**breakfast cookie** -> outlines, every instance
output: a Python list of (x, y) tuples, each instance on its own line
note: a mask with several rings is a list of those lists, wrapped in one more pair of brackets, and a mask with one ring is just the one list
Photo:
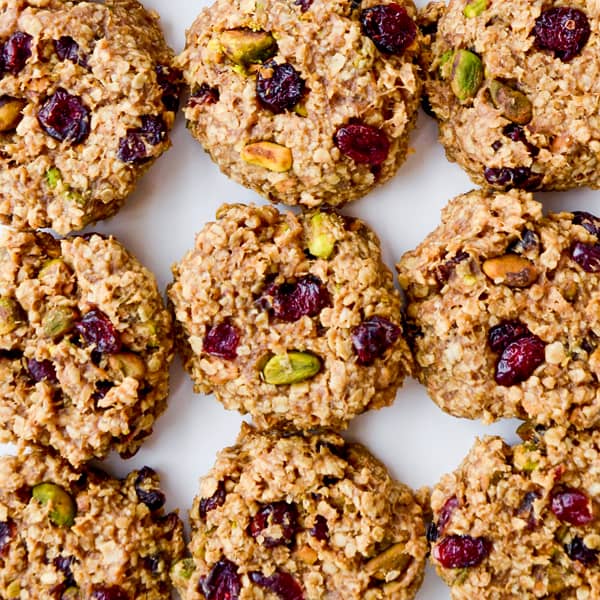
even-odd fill
[(29, 455), (0, 457), (0, 596), (5, 599), (74, 600), (82, 598), (93, 600), (167, 600), (171, 599), (170, 568), (184, 553), (183, 525), (175, 513), (164, 515), (165, 496), (160, 489), (157, 474), (148, 467), (132, 472), (123, 480), (115, 479), (96, 469), (75, 471), (66, 463), (50, 454), (46, 455), (36, 450)]
[(398, 265), (400, 284), (408, 295), (407, 330), (416, 360), (416, 375), (442, 409), (456, 416), (483, 419), (488, 422), (503, 417), (527, 417), (544, 424), (555, 422), (585, 428), (600, 425), (600, 219), (583, 212), (542, 215), (541, 205), (524, 192), (514, 190), (508, 193), (475, 191), (453, 199), (442, 212), (442, 224), (415, 250), (405, 254)]
[(33, 443), (52, 447), (75, 466), (92, 458), (103, 458), (112, 447), (123, 456), (133, 455), (151, 431), (155, 419), (165, 410), (168, 391), (168, 370), (172, 355), (172, 324), (153, 275), (114, 239), (94, 235), (56, 240), (46, 233), (6, 232), (0, 244), (0, 440)]
[(141, 175), (170, 145), (167, 134), (173, 123), (178, 103), (179, 77), (172, 66), (173, 54), (166, 44), (155, 13), (147, 12), (136, 0), (105, 0), (98, 2), (55, 0), (2, 0), (0, 18), (0, 222), (20, 228), (53, 227), (59, 234), (81, 229), (87, 224), (112, 215), (119, 209)]
[(195, 247), (173, 269), (174, 281), (167, 292), (174, 308), (178, 346), (198, 392), (214, 392), (226, 408), (251, 414), (261, 429), (276, 424), (304, 428), (322, 426), (345, 427), (350, 419), (367, 410), (391, 404), (401, 383), (411, 369), (411, 355), (403, 336), (400, 296), (393, 284), (392, 274), (382, 261), (378, 238), (363, 222), (328, 211), (301, 214), (281, 213), (272, 206), (223, 205), (217, 213), (217, 221), (208, 223), (196, 237)]
[(427, 75), (426, 92), (432, 109), (439, 122), (440, 139), (449, 159), (458, 163), (477, 184), (500, 189), (567, 189), (581, 186), (600, 187), (600, 64), (600, 5), (594, 1), (466, 0), (451, 0), (448, 7), (438, 2), (430, 4), (421, 16), (426, 45), (431, 44), (423, 55)]
[(412, 0), (365, 0), (359, 4), (353, 0), (266, 0), (262, 2), (239, 0), (219, 0), (202, 12), (187, 33), (186, 49), (176, 60), (192, 93), (184, 111), (191, 131), (225, 174), (273, 201), (313, 207), (323, 202), (336, 206), (367, 194), (374, 186), (391, 178), (407, 155), (409, 133), (414, 124), (422, 86), (416, 64), (420, 41)]
[(343, 598), (347, 600), (407, 600), (414, 597), (422, 581), (427, 547), (422, 510), (409, 488), (392, 480), (383, 465), (359, 444), (347, 443), (335, 433), (281, 435), (275, 431), (260, 434), (244, 423), (237, 445), (221, 451), (211, 472), (200, 482), (200, 495), (195, 498), (191, 512), (192, 537), (190, 547), (193, 558), (185, 560), (173, 569), (173, 581), (183, 599), (240, 600), (282, 598), (293, 600), (324, 598)]
[(432, 544), (432, 561), (440, 575), (451, 588), (451, 598), (455, 600), (494, 600), (547, 598), (566, 600), (596, 599), (600, 597), (600, 431), (573, 433), (559, 426), (547, 430), (527, 424), (520, 428), (524, 443), (511, 447), (498, 437), (488, 437), (478, 440), (457, 470), (443, 477), (432, 493), (431, 501), (435, 521), (428, 527), (428, 536)]

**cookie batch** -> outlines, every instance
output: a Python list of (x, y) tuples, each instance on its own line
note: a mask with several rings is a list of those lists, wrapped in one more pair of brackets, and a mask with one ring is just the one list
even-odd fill
[[(589, 212), (544, 212), (531, 191), (598, 186), (597, 26), (600, 13), (595, 3), (452, 0), (418, 9), (409, 1), (217, 0), (193, 21), (178, 57), (166, 44), (156, 14), (134, 1), (5, 0), (0, 17), (0, 222), (9, 226), (0, 240), (0, 440), (16, 444), (16, 455), (0, 457), (0, 596), (9, 599), (104, 600), (169, 599), (174, 588), (184, 600), (412, 600), (420, 589), (428, 558), (456, 599), (554, 598), (580, 600), (600, 599), (600, 219)], [(187, 89), (184, 113), (189, 131), (225, 174), (273, 202), (297, 207), (283, 212), (271, 205), (224, 203), (196, 235), (194, 246), (173, 265), (165, 301), (154, 277), (114, 236), (75, 232), (118, 211), (144, 172), (167, 150), (183, 84)], [(249, 415), (234, 445), (221, 450), (191, 504), (189, 544), (177, 512), (167, 513), (158, 475), (149, 465), (118, 479), (90, 463), (116, 451), (125, 459), (136, 453), (167, 406), (170, 364), (177, 351), (198, 393), (213, 393), (225, 408)], [(477, 439), (458, 469), (418, 492), (395, 480), (368, 449), (339, 435), (360, 413), (391, 405), (406, 378), (414, 375), (441, 409), (454, 416), (491, 422), (506, 417), (522, 419), (514, 446), (495, 435)], [(398, 291), (376, 234), (362, 221), (338, 210), (394, 177), (407, 156), (419, 102), (437, 121), (445, 153), (483, 187), (449, 200), (438, 226), (421, 244), (397, 258)]]

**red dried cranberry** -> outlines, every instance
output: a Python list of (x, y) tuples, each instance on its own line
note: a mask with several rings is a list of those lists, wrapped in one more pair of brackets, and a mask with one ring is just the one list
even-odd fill
[(570, 249), (571, 257), (576, 263), (580, 265), (583, 270), (590, 273), (596, 273), (600, 272), (600, 244), (588, 244), (581, 242), (575, 242)]
[(443, 286), (449, 279), (456, 266), (469, 258), (469, 253), (462, 251), (460, 251), (452, 258), (440, 265), (435, 270), (434, 275), (438, 284)]
[(565, 550), (570, 559), (575, 561), (579, 561), (584, 564), (589, 566), (595, 563), (598, 555), (598, 551), (587, 547), (584, 543), (582, 539), (578, 537), (574, 537), (572, 541), (565, 545)]
[(497, 384), (508, 387), (524, 381), (529, 378), (536, 368), (544, 362), (545, 358), (545, 344), (539, 337), (529, 334), (510, 343), (503, 351), (496, 365), (495, 380)]
[(16, 76), (24, 67), (26, 62), (31, 55), (31, 46), (32, 36), (23, 32), (17, 31), (10, 36), (6, 42), (2, 45), (2, 49), (0, 53), (0, 64), (2, 72), (7, 72)]
[(300, 76), (299, 72), (289, 63), (278, 64), (270, 63), (258, 72), (256, 83), (256, 93), (260, 104), (265, 108), (276, 114), (293, 109), (301, 99), (305, 89), (305, 82)]
[(154, 470), (146, 466), (140, 469), (134, 483), (135, 492), (139, 500), (144, 504), (152, 511), (160, 510), (165, 503), (166, 498), (163, 492), (154, 486), (152, 479), (156, 474)]
[(493, 352), (501, 352), (512, 342), (531, 333), (526, 325), (518, 321), (505, 321), (491, 328), (488, 334), (488, 342)]
[(395, 343), (401, 332), (400, 328), (393, 323), (382, 317), (374, 316), (363, 322), (352, 330), (351, 337), (353, 346), (357, 356), (357, 362), (361, 365), (369, 365), (373, 363), (376, 358), (380, 358), (385, 352), (389, 348)]
[(428, 542), (432, 543), (438, 540), (439, 534), (438, 528), (436, 522), (428, 522), (426, 529), (426, 538)]
[(596, 237), (600, 238), (600, 219), (594, 215), (590, 213), (582, 211), (574, 211), (572, 220), (573, 224), (582, 226), (590, 233)]
[(32, 378), (37, 382), (45, 380), (51, 383), (57, 383), (58, 381), (55, 369), (53, 363), (49, 360), (38, 361), (32, 358), (27, 360), (27, 368)]
[[(263, 536), (262, 545), (268, 548), (291, 543), (297, 530), (297, 511), (296, 506), (282, 501), (268, 504), (262, 507), (251, 519), (248, 529), (248, 533), (254, 538)], [(280, 530), (280, 534), (275, 537), (263, 535), (264, 530), (274, 526), (278, 526)]]
[(588, 496), (583, 492), (577, 489), (568, 487), (561, 487), (551, 493), (551, 510), (556, 515), (559, 520), (575, 525), (584, 525), (591, 522), (594, 518), (590, 508), (590, 502)]
[(63, 583), (64, 588), (77, 585), (76, 584), (71, 568), (71, 566), (75, 561), (74, 556), (59, 556), (54, 559), (53, 563), (56, 569), (60, 571), (64, 574), (65, 579)]
[(0, 522), (0, 556), (6, 556), (10, 545), (10, 543), (15, 536), (17, 532), (17, 528), (15, 523), (10, 518), (6, 521)]
[(97, 352), (104, 354), (116, 353), (120, 351), (121, 347), (121, 342), (117, 331), (107, 315), (98, 309), (93, 309), (86, 313), (83, 317), (74, 327), (87, 345), (94, 345)]
[(400, 55), (413, 44), (417, 36), (417, 26), (408, 14), (405, 8), (395, 3), (370, 7), (361, 11), (360, 20), (364, 34), (370, 38), (381, 52)]
[(223, 482), (221, 480), (218, 485), (217, 489), (211, 497), (207, 498), (202, 498), (199, 503), (199, 515), (201, 519), (205, 519), (208, 512), (213, 510), (223, 505), (225, 501), (226, 497), (226, 492), (225, 487)]
[(530, 142), (529, 141), (526, 136), (525, 131), (522, 126), (512, 123), (510, 123), (504, 127), (502, 131), (504, 135), (510, 139), (515, 142), (520, 142), (524, 144), (527, 148), (531, 156), (536, 157), (539, 153), (539, 149)]
[(540, 239), (536, 232), (526, 228), (523, 231), (520, 238), (516, 240), (507, 247), (507, 252), (511, 252), (520, 254), (536, 248), (540, 245)]
[(112, 586), (106, 586), (94, 587), (91, 596), (92, 600), (130, 600), (129, 594), (119, 586), (114, 585)]
[(241, 589), (241, 582), (237, 565), (227, 559), (222, 559), (214, 565), (209, 574), (205, 577), (200, 579), (199, 587), (199, 591), (204, 594), (207, 600), (238, 600)]
[(459, 505), (458, 499), (455, 495), (446, 500), (440, 511), (440, 515), (439, 517), (437, 526), (438, 530), (438, 534), (443, 534), (445, 529), (451, 518), (454, 512)]
[(78, 96), (72, 95), (62, 88), (58, 88), (44, 103), (38, 112), (37, 117), (41, 127), (50, 136), (60, 141), (66, 141), (77, 144), (85, 140), (89, 134), (90, 128), (90, 111)]
[(304, 600), (303, 591), (299, 584), (289, 573), (281, 572), (276, 572), (270, 576), (266, 576), (259, 572), (250, 572), (249, 576), (252, 582), (259, 586), (269, 590), (278, 596), (282, 600)]
[(589, 21), (585, 13), (575, 8), (563, 7), (554, 7), (542, 12), (537, 19), (533, 32), (535, 39), (536, 46), (541, 49), (551, 50), (555, 57), (564, 62), (568, 62), (579, 54), (588, 41), (591, 31)]
[(382, 164), (386, 159), (389, 153), (390, 143), (385, 133), (381, 130), (373, 126), (362, 124), (349, 124), (338, 129), (334, 137), (334, 142), (341, 152), (356, 162), (361, 164), (378, 165)]
[(54, 40), (53, 43), (55, 51), (59, 60), (62, 61), (68, 60), (83, 67), (88, 67), (86, 58), (80, 55), (80, 49), (78, 44), (71, 36), (61, 36), (58, 40)]
[(114, 388), (114, 383), (110, 381), (101, 381), (103, 380), (95, 382), (95, 390), (92, 395), (92, 397), (96, 402), (104, 398), (110, 389)]
[(327, 541), (329, 538), (329, 531), (327, 521), (325, 517), (321, 515), (316, 515), (313, 527), (308, 532), (319, 541)]
[(540, 185), (544, 176), (540, 173), (533, 173), (529, 167), (515, 167), (517, 168), (508, 167), (494, 168), (488, 167), (484, 169), (484, 176), (487, 182), (491, 185), (502, 187), (507, 190), (515, 188), (530, 191), (537, 189)]
[(310, 273), (298, 279), (295, 283), (286, 283), (268, 286), (263, 295), (264, 304), (270, 307), (275, 317), (287, 322), (294, 322), (305, 316), (313, 317), (318, 315), (324, 307), (331, 306), (331, 299), (327, 289), (319, 278)]
[(434, 559), (438, 561), (444, 568), (462, 568), (476, 566), (482, 562), (489, 554), (491, 550), (491, 543), (486, 539), (482, 537), (474, 538), (468, 535), (452, 535), (445, 538), (433, 548), (432, 554)]
[(198, 89), (198, 90), (192, 93), (188, 102), (188, 106), (215, 104), (219, 101), (220, 95), (218, 88), (212, 87), (207, 83), (202, 83)]
[(161, 99), (166, 110), (173, 112), (177, 112), (179, 105), (179, 100), (181, 89), (181, 71), (170, 66), (158, 64), (155, 69), (158, 84), (163, 92)]
[(305, 12), (309, 9), (312, 4), (314, 0), (295, 0), (294, 4), (301, 7), (301, 12)]
[(503, 144), (502, 143), (500, 140), (495, 140), (491, 145), (492, 149), (496, 152), (501, 148)]
[(157, 145), (165, 139), (167, 132), (167, 128), (165, 123), (161, 116), (147, 115), (141, 115), (141, 126), (139, 130), (147, 142), (152, 145)]
[(203, 351), (211, 355), (228, 360), (234, 360), (237, 356), (237, 349), (240, 339), (240, 332), (235, 326), (228, 322), (223, 322), (215, 326), (208, 327), (203, 342)]
[(167, 132), (166, 124), (161, 116), (143, 115), (141, 118), (141, 127), (128, 129), (125, 137), (121, 138), (117, 154), (118, 158), (124, 162), (129, 163), (142, 163), (149, 160), (146, 144), (157, 145), (165, 139)]

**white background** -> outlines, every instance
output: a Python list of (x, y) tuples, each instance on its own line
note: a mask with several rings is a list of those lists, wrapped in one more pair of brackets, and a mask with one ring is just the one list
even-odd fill
[[(117, 216), (90, 229), (116, 235), (155, 275), (162, 290), (171, 280), (171, 268), (193, 244), (195, 235), (223, 202), (264, 203), (259, 196), (226, 178), (185, 128), (183, 115), (179, 114), (172, 136), (173, 147), (156, 162)], [(420, 384), (410, 379), (399, 391), (394, 406), (356, 418), (345, 436), (363, 443), (388, 466), (391, 474), (414, 488), (434, 484), (443, 473), (453, 470), (467, 452), (476, 436), (500, 434), (514, 441), (515, 422), (500, 422), (491, 427), (446, 415), (428, 397)], [(194, 394), (189, 378), (176, 357), (172, 370), (171, 391), (167, 412), (158, 420), (154, 432), (134, 458), (124, 461), (115, 455), (108, 458), (109, 471), (119, 476), (144, 465), (152, 466), (160, 473), (169, 509), (178, 508), (184, 519), (198, 488), (198, 479), (208, 471), (221, 447), (234, 444), (242, 418), (236, 413), (224, 410), (214, 397)], [(386, 262), (391, 269), (404, 252), (415, 247), (438, 223), (440, 210), (449, 199), (472, 188), (472, 184), (459, 167), (448, 162), (438, 141), (435, 123), (421, 112), (411, 139), (412, 153), (395, 178), (368, 196), (345, 207), (342, 212), (364, 219), (380, 237)], [(183, 49), (185, 31), (208, 0), (146, 0), (145, 5), (158, 11), (167, 40), (177, 53)], [(600, 201), (600, 192), (580, 191), (538, 195), (547, 210), (594, 210), (594, 203)], [(417, 596), (419, 600), (447, 600), (450, 594), (430, 566), (423, 587)]]

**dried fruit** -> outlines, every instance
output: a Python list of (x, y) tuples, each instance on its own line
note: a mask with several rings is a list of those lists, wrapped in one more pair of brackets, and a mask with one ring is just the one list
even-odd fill
[(533, 108), (531, 103), (525, 94), (502, 83), (494, 79), (490, 84), (489, 88), (491, 97), (494, 104), (504, 117), (517, 124), (524, 125), (531, 121), (533, 114)]
[(226, 321), (213, 326), (208, 326), (203, 342), (203, 351), (211, 355), (228, 360), (234, 360), (237, 356), (237, 349), (240, 339), (240, 333), (237, 327)]
[(527, 521), (527, 527), (530, 531), (537, 526), (537, 522), (533, 505), (534, 502), (542, 497), (540, 492), (536, 491), (530, 491), (524, 496), (523, 500), (517, 510), (517, 515), (521, 518)]
[(442, 286), (448, 282), (457, 265), (468, 259), (470, 255), (466, 252), (460, 250), (455, 256), (436, 267), (434, 274), (434, 276), (438, 284)]
[(528, 229), (524, 229), (521, 234), (521, 237), (509, 245), (506, 251), (518, 253), (525, 253), (540, 246), (540, 240), (538, 235), (535, 231)]
[(571, 542), (565, 545), (565, 551), (571, 560), (575, 560), (589, 566), (597, 562), (598, 551), (594, 549), (588, 548), (580, 537), (574, 537)]
[(58, 381), (55, 369), (53, 363), (49, 360), (45, 360), (39, 361), (30, 357), (27, 362), (27, 367), (31, 376), (36, 382), (45, 381), (52, 383), (57, 383)]
[(277, 571), (270, 576), (266, 576), (259, 572), (250, 572), (249, 575), (251, 581), (259, 586), (267, 589), (274, 593), (282, 600), (304, 600), (302, 589), (297, 581), (288, 573)]
[(320, 515), (316, 515), (313, 527), (309, 531), (309, 533), (318, 540), (323, 542), (329, 540), (329, 530), (326, 517)]
[(21, 31), (17, 31), (10, 36), (2, 46), (0, 53), (0, 73), (9, 73), (16, 76), (24, 67), (31, 54), (31, 46), (32, 36)]
[(590, 213), (582, 211), (573, 211), (573, 224), (582, 226), (584, 228), (590, 233), (596, 237), (600, 238), (600, 219), (594, 215)]
[(495, 376), (496, 384), (508, 387), (524, 381), (530, 377), (538, 366), (544, 362), (545, 358), (545, 344), (540, 338), (532, 334), (529, 334), (510, 343), (503, 351), (496, 365)]
[(533, 31), (535, 38), (535, 43), (538, 48), (552, 51), (555, 57), (567, 63), (580, 53), (589, 39), (591, 30), (589, 21), (585, 13), (575, 8), (563, 7), (553, 7), (542, 12), (536, 21)]
[(139, 500), (148, 507), (150, 511), (155, 511), (161, 509), (166, 500), (164, 493), (158, 488), (155, 482), (155, 478), (156, 474), (154, 470), (145, 466), (139, 470), (136, 478), (134, 482), (134, 489)]
[(241, 590), (241, 582), (237, 565), (227, 559), (222, 559), (215, 564), (207, 576), (200, 579), (199, 591), (203, 593), (207, 600), (237, 600)]
[(0, 97), (0, 132), (3, 133), (14, 130), (22, 119), (22, 111), (26, 104), (26, 100), (19, 99), (4, 95), (5, 96)]
[(6, 556), (10, 545), (10, 543), (15, 536), (17, 532), (17, 527), (15, 523), (9, 518), (5, 521), (0, 521), (0, 556)]
[(451, 535), (443, 539), (440, 543), (433, 547), (432, 554), (434, 559), (438, 561), (444, 568), (462, 568), (476, 566), (482, 562), (490, 553), (492, 546), (488, 540), (482, 537), (474, 538), (468, 535)]
[(179, 105), (179, 99), (181, 91), (181, 80), (182, 76), (179, 70), (168, 65), (158, 64), (155, 69), (157, 79), (157, 83), (163, 92), (161, 99), (166, 110), (173, 112), (177, 112)]
[(313, 0), (295, 0), (294, 4), (301, 7), (301, 12), (305, 12), (309, 9), (313, 2)]
[(32, 497), (43, 505), (49, 507), (49, 518), (52, 523), (61, 527), (71, 527), (74, 523), (76, 512), (76, 505), (70, 494), (66, 492), (63, 488), (53, 483), (46, 482), (41, 484), (34, 486), (32, 490)]
[(510, 344), (520, 338), (527, 336), (532, 334), (527, 327), (527, 326), (520, 322), (516, 321), (504, 321), (498, 325), (490, 328), (488, 335), (488, 341), (491, 348), (494, 352), (501, 352)]
[(382, 357), (386, 351), (396, 342), (402, 330), (396, 325), (383, 317), (375, 316), (365, 320), (359, 325), (352, 330), (351, 337), (353, 346), (357, 356), (357, 363), (361, 365), (367, 366), (373, 363), (375, 359)]
[(331, 299), (327, 288), (319, 278), (311, 274), (307, 274), (294, 282), (286, 282), (282, 284), (268, 286), (262, 297), (262, 304), (269, 306), (275, 318), (288, 322), (294, 322), (305, 316), (313, 317), (318, 315), (324, 307), (331, 306)]
[(20, 321), (21, 310), (17, 302), (12, 298), (4, 296), (5, 297), (0, 297), (0, 335), (4, 335), (16, 329)]
[(334, 142), (341, 152), (359, 164), (379, 165), (385, 162), (389, 153), (390, 143), (386, 134), (382, 130), (372, 126), (363, 124), (349, 124), (338, 129), (334, 137)]
[(310, 228), (308, 236), (308, 250), (311, 255), (317, 258), (328, 259), (333, 252), (336, 240), (331, 230), (332, 220), (330, 216), (322, 212), (318, 212), (313, 214), (310, 220)]
[(282, 145), (266, 141), (260, 141), (245, 146), (240, 153), (241, 159), (250, 164), (268, 169), (275, 172), (285, 172), (291, 169), (292, 165), (292, 153), (290, 149)]
[(58, 140), (78, 144), (86, 139), (90, 131), (90, 110), (82, 101), (79, 96), (72, 95), (62, 88), (58, 88), (44, 103), (39, 110), (37, 116), (40, 125), (47, 134)]
[(503, 128), (502, 133), (511, 140), (515, 142), (521, 142), (526, 146), (529, 153), (533, 158), (539, 155), (539, 148), (534, 145), (528, 140), (524, 130), (521, 126), (514, 123), (510, 123)]
[(233, 62), (239, 65), (244, 66), (251, 64), (261, 63), (273, 57), (277, 51), (277, 45), (274, 38), (269, 32), (261, 31), (255, 31), (244, 29), (225, 30), (220, 34), (219, 39), (224, 54)]
[(220, 95), (218, 88), (210, 86), (208, 83), (204, 82), (199, 87), (199, 88), (192, 93), (188, 102), (188, 106), (215, 104), (218, 102)]
[(587, 495), (583, 492), (574, 488), (564, 486), (553, 491), (551, 495), (551, 509), (558, 519), (573, 525), (585, 525), (594, 520), (590, 505), (590, 501)]
[(570, 249), (571, 257), (576, 263), (580, 265), (583, 270), (590, 273), (596, 273), (600, 272), (600, 244), (588, 244), (581, 242), (575, 242)]
[(118, 353), (121, 349), (121, 342), (117, 331), (107, 315), (98, 309), (92, 309), (84, 315), (82, 319), (74, 326), (86, 344), (95, 346), (95, 350), (100, 353), (105, 354)]
[(211, 497), (207, 498), (202, 498), (199, 503), (199, 515), (201, 519), (204, 519), (209, 511), (211, 511), (224, 504), (226, 497), (226, 492), (224, 482), (220, 481), (215, 492)]
[(71, 36), (61, 36), (58, 40), (54, 40), (53, 43), (55, 51), (59, 60), (62, 61), (68, 60), (85, 68), (88, 68), (87, 60), (85, 56), (80, 55), (80, 49), (78, 44)]
[(318, 357), (308, 352), (291, 351), (286, 353), (272, 356), (265, 365), (262, 372), (265, 381), (270, 384), (277, 385), (285, 385), (298, 383), (314, 377), (321, 370), (321, 362)]
[(514, 287), (523, 288), (532, 285), (536, 280), (538, 276), (537, 270), (532, 262), (525, 258), (511, 253), (498, 257), (488, 259), (482, 264), (482, 269), (486, 275), (496, 283), (507, 285), (509, 287)]
[[(295, 534), (297, 530), (297, 523), (298, 513), (295, 505), (282, 501), (268, 504), (259, 509), (255, 515), (251, 518), (248, 529), (248, 533), (255, 539), (261, 537), (261, 541), (262, 545), (268, 548), (292, 543)], [(265, 535), (263, 531), (276, 527), (277, 534), (273, 535)]]
[(405, 571), (412, 559), (411, 555), (405, 552), (406, 548), (405, 543), (398, 543), (391, 546), (377, 556), (369, 560), (364, 567), (365, 572), (370, 576), (376, 579), (384, 581), (390, 581), (399, 577)]
[(377, 48), (383, 53), (401, 55), (414, 43), (417, 37), (417, 26), (408, 14), (405, 8), (396, 3), (378, 5), (362, 10), (360, 16), (363, 33), (372, 40)]
[(44, 336), (50, 338), (55, 338), (68, 332), (74, 328), (78, 314), (73, 308), (66, 306), (59, 306), (51, 308), (42, 319), (42, 328)]
[(532, 172), (530, 167), (502, 167), (496, 168), (488, 167), (484, 169), (484, 176), (487, 182), (491, 185), (501, 187), (507, 190), (515, 188), (527, 191), (533, 191), (539, 187), (543, 179), (543, 174)]
[(464, 16), (468, 18), (473, 18), (478, 16), (486, 10), (488, 6), (488, 0), (471, 0), (465, 7), (463, 11)]
[(451, 88), (456, 97), (463, 103), (476, 95), (483, 82), (483, 67), (481, 59), (474, 53), (464, 49), (460, 49), (454, 53), (450, 75), (451, 81)]
[(276, 114), (293, 109), (303, 96), (305, 88), (305, 82), (300, 76), (299, 72), (289, 63), (278, 64), (274, 63), (269, 63), (258, 72), (256, 80), (256, 92), (259, 103), (265, 108)]
[(111, 586), (94, 586), (91, 596), (91, 600), (130, 600), (129, 594), (119, 586), (113, 585)]
[(147, 161), (150, 157), (145, 143), (152, 145), (158, 145), (166, 138), (167, 132), (167, 127), (162, 117), (151, 115), (141, 115), (141, 126), (137, 128), (131, 128), (127, 130), (125, 137), (120, 139), (117, 155), (120, 160), (127, 163), (139, 164)]
[(458, 498), (454, 495), (446, 500), (440, 511), (437, 526), (437, 530), (438, 534), (443, 534), (447, 525), (452, 517), (452, 516), (457, 507), (458, 509), (459, 503)]

